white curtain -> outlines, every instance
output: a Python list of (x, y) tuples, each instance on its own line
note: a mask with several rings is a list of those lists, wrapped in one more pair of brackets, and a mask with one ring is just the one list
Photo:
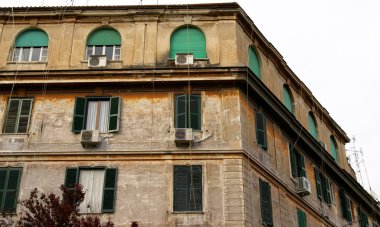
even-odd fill
[(109, 101), (100, 101), (100, 105), (99, 122), (99, 131), (103, 133), (108, 131), (109, 112)]
[(92, 130), (96, 129), (96, 125), (97, 111), (98, 101), (89, 101), (88, 104), (87, 114), (86, 127), (87, 130)]
[(101, 133), (105, 133), (108, 132), (109, 112), (109, 101), (89, 101), (88, 103), (87, 116), (86, 125), (86, 129), (89, 130), (99, 129)]
[(86, 192), (84, 200), (80, 205), (79, 210), (80, 213), (101, 213), (102, 202), (103, 192), (105, 170), (81, 170), (80, 173), (79, 182), (83, 187), (85, 192)]

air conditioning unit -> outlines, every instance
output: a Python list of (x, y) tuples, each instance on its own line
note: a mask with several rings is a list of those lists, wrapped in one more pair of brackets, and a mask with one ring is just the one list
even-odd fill
[(193, 54), (189, 54), (185, 53), (186, 54), (176, 54), (175, 57), (175, 65), (190, 65), (194, 64), (194, 58)]
[(104, 55), (90, 55), (88, 61), (88, 67), (93, 68), (99, 68), (106, 67), (107, 65), (107, 57)]
[(321, 141), (319, 141), (321, 146), (326, 150), (327, 150), (327, 147), (325, 143)]
[(297, 186), (296, 190), (297, 194), (301, 195), (302, 196), (310, 195), (311, 193), (311, 186), (309, 180), (305, 177), (301, 177), (297, 178)]
[(194, 140), (193, 136), (193, 132), (192, 128), (176, 128), (175, 131), (175, 135), (174, 142), (177, 143), (189, 143)]
[(100, 141), (99, 130), (82, 130), (81, 133), (81, 143), (83, 146), (88, 145), (95, 145), (99, 143)]

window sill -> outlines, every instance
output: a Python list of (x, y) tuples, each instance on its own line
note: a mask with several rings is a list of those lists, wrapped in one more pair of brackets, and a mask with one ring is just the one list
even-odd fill
[(0, 133), (0, 135), (12, 135), (23, 136), (23, 135), (27, 136), (31, 133)]
[(8, 61), (7, 64), (42, 64), (40, 65), (44, 64), (46, 64), (49, 62), (45, 61)]
[(172, 214), (204, 214), (204, 212), (202, 211), (173, 211)]
[[(107, 60), (107, 63), (122, 63), (122, 60)], [(88, 63), (88, 60), (81, 60), (81, 63)]]

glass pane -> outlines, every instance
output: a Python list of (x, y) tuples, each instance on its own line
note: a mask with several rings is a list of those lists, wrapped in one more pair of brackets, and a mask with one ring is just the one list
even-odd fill
[(46, 47), (42, 47), (41, 57), (40, 61), (46, 61), (47, 57), (47, 48)]
[(13, 54), (12, 61), (19, 61), (20, 52), (20, 48), (15, 48)]
[(40, 61), (41, 48), (39, 47), (35, 47), (33, 48), (32, 49), (32, 56), (31, 61)]
[(95, 46), (95, 55), (102, 55), (103, 53), (103, 46)]
[(23, 48), (22, 51), (21, 61), (29, 61), (30, 52), (31, 48), (30, 47), (28, 48)]
[(108, 60), (113, 60), (113, 46), (106, 46), (105, 49), (105, 55), (106, 55)]
[(115, 60), (120, 60), (120, 46), (115, 46), (114, 59)]
[(86, 61), (90, 55), (93, 55), (93, 46), (87, 46), (86, 49), (87, 47), (85, 59)]

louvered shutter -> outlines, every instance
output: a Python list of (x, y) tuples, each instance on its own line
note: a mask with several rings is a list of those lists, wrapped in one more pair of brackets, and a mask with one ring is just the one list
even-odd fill
[(302, 210), (297, 209), (298, 226), (299, 227), (307, 227), (307, 223), (306, 216), (305, 212), (301, 211)]
[(325, 189), (326, 193), (326, 197), (325, 202), (327, 202), (330, 206), (332, 202), (331, 182), (328, 178), (328, 177), (325, 176), (324, 179), (325, 179), (326, 191)]
[(7, 117), (6, 117), (4, 129), (4, 133), (14, 133), (16, 132), (17, 124), (18, 117), (19, 107), (21, 100), (19, 99), (10, 99), (8, 105)]
[(75, 193), (75, 186), (78, 182), (79, 178), (79, 172), (78, 168), (66, 168), (66, 171), (64, 185), (69, 191)]
[(322, 199), (322, 186), (321, 179), (318, 168), (316, 166), (314, 169), (315, 176), (316, 186), (317, 191), (317, 195), (319, 199)]
[(267, 147), (266, 136), (266, 121), (265, 116), (264, 114), (259, 112), (255, 112), (256, 124), (256, 139), (258, 144), (264, 149), (268, 148)]
[(190, 171), (188, 171), (189, 175), (188, 177), (189, 193), (188, 192), (189, 200), (189, 211), (201, 211), (202, 209), (202, 167), (200, 166), (190, 166), (188, 167)]
[(342, 188), (339, 192), (340, 199), (341, 203), (342, 214), (345, 219), (349, 222), (351, 223), (352, 222), (351, 211), (351, 207), (349, 201), (346, 196), (345, 194), (345, 190), (343, 189)]
[(199, 95), (190, 95), (190, 102), (189, 117), (190, 115), (189, 124), (192, 126), (190, 127), (196, 130), (201, 130), (201, 96)]
[(21, 102), (20, 112), (19, 115), (18, 124), (17, 133), (26, 133), (28, 129), (30, 119), (32, 104), (33, 99), (22, 99)]
[(115, 132), (119, 130), (120, 109), (121, 107), (121, 98), (119, 97), (111, 97), (110, 100), (110, 104), (109, 123), (109, 132)]
[(298, 158), (297, 156), (298, 160), (299, 176), (302, 177), (306, 177), (306, 172), (305, 165), (304, 156), (302, 154), (298, 153)]
[(114, 212), (115, 202), (116, 198), (117, 180), (117, 169), (115, 168), (107, 168), (105, 174), (104, 186), (103, 195), (102, 208), (102, 212)]
[(175, 107), (174, 122), (175, 128), (187, 128), (187, 120), (188, 122), (187, 115), (187, 95), (176, 95), (175, 98)]
[(296, 153), (294, 149), (293, 145), (290, 144), (289, 146), (290, 154), (291, 168), (291, 172), (293, 177), (298, 177), (298, 171), (297, 162)]
[(174, 166), (174, 185), (173, 183), (174, 189), (174, 195), (173, 210), (176, 211), (187, 211), (189, 206), (188, 199), (188, 178), (188, 170), (187, 166)]
[(260, 187), (260, 191), (261, 209), (261, 214), (262, 222), (270, 226), (272, 226), (273, 222), (272, 214), (271, 195), (270, 187), (269, 183), (264, 181), (260, 179), (259, 183)]
[(14, 212), (16, 209), (18, 193), (19, 189), (19, 185), (21, 173), (21, 168), (2, 168), (0, 171), (0, 211), (7, 212)]
[(76, 97), (75, 100), (74, 114), (73, 117), (72, 131), (77, 133), (81, 132), (82, 129), (84, 129), (85, 117), (86, 109), (86, 98), (80, 97)]

